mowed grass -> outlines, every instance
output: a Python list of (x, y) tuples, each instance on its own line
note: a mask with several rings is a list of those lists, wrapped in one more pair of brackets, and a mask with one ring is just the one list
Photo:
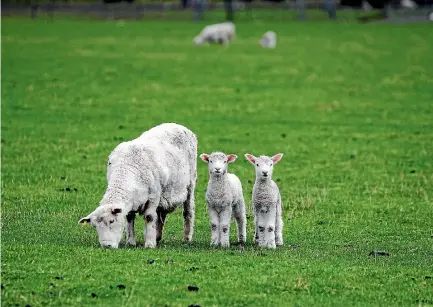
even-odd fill
[[(4, 19), (2, 23), (2, 163), (1, 298), (3, 306), (200, 306), (423, 306), (433, 304), (433, 63), (433, 33), (431, 25), (358, 24), (326, 21), (309, 23), (248, 21), (237, 23), (238, 37), (228, 49), (217, 46), (193, 47), (192, 39), (205, 23), (158, 21), (128, 22), (101, 21)], [(157, 249), (125, 248), (110, 250), (99, 248), (95, 229), (77, 224), (79, 219), (95, 209), (106, 188), (106, 158), (118, 143), (135, 137), (160, 122), (178, 122), (192, 129), (199, 138), (199, 153), (217, 151), (237, 154), (239, 159), (228, 168), (241, 179), (248, 208), (248, 242), (244, 249), (234, 245), (228, 249), (210, 248), (210, 230), (204, 195), (207, 179), (207, 166), (199, 160), (194, 243), (182, 244), (182, 210), (169, 216), (162, 243)], [(253, 227), (251, 200), (254, 171), (243, 155), (248, 152), (256, 155), (284, 153), (284, 157), (274, 170), (274, 177), (280, 188), (284, 205), (284, 246), (274, 251), (258, 249), (252, 245)], [(269, 28), (279, 34), (278, 48), (273, 50), (260, 49), (258, 39)], [(143, 243), (143, 223), (140, 218), (136, 230), (139, 243)], [(368, 256), (372, 250), (386, 250), (390, 256)], [(199, 286), (197, 293), (188, 291), (189, 284)], [(235, 228), (232, 223), (231, 242), (235, 243)]]

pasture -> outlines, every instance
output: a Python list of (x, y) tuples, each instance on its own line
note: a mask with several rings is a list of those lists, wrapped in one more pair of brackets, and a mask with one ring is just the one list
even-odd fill
[[(205, 24), (182, 21), (105, 21), (62, 19), (53, 20), (9, 18), (2, 21), (1, 222), (1, 306), (420, 306), (433, 305), (433, 33), (431, 25), (371, 24), (362, 25), (349, 22), (281, 22), (269, 20), (244, 21), (237, 24), (237, 38), (228, 49), (217, 46), (194, 47), (191, 40)], [(78, 225), (78, 220), (95, 209), (105, 190), (107, 156), (120, 141), (131, 139), (161, 122), (176, 122), (185, 125), (198, 135), (200, 153), (218, 151), (238, 154), (238, 160), (228, 168), (241, 179), (248, 210), (247, 245), (243, 248), (233, 245), (228, 249), (210, 248), (210, 229), (204, 196), (208, 176), (206, 164), (198, 160), (195, 233), (191, 244), (181, 243), (183, 217), (180, 210), (169, 216), (161, 245), (152, 251), (139, 248), (103, 249), (99, 247), (96, 231), (89, 226)], [(254, 155), (284, 153), (283, 159), (274, 168), (274, 179), (279, 185), (284, 205), (285, 245), (275, 250), (261, 250), (252, 245), (253, 224), (250, 200), (255, 171), (242, 155), (248, 152)], [(276, 50), (261, 49), (257, 42), (266, 30), (275, 30), (279, 36)], [(138, 217), (136, 232), (139, 243), (143, 243), (143, 221)], [(386, 251), (390, 256), (369, 256), (373, 250)], [(199, 291), (187, 291), (190, 284), (199, 287)], [(232, 223), (231, 242), (235, 242), (235, 229)]]

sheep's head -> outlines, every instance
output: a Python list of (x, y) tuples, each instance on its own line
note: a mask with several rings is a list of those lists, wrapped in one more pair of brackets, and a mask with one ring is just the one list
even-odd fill
[(248, 153), (246, 154), (245, 155), (246, 159), (252, 164), (254, 165), (256, 172), (256, 178), (259, 180), (270, 180), (272, 177), (274, 164), (278, 163), (281, 159), (283, 155), (282, 153), (277, 154), (272, 157), (265, 156), (263, 155), (259, 157), (256, 157)]
[(87, 223), (94, 227), (97, 232), (99, 237), (99, 241), (102, 247), (109, 248), (118, 248), (118, 246), (122, 237), (124, 226), (124, 215), (121, 206), (112, 204), (114, 205), (108, 205), (100, 206), (87, 216), (80, 219), (78, 223)]
[(196, 36), (193, 40), (194, 44), (197, 46), (203, 44), (204, 39), (203, 39), (201, 35)]
[(221, 152), (215, 152), (210, 155), (204, 153), (200, 155), (200, 157), (204, 162), (208, 164), (209, 173), (212, 175), (220, 176), (225, 174), (227, 172), (228, 164), (229, 163), (231, 163), (235, 161), (237, 157), (235, 154), (231, 154), (227, 155)]

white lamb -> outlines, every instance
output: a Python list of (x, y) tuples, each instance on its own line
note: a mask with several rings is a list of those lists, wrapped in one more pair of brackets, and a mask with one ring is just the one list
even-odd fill
[(231, 22), (225, 22), (223, 23), (215, 24), (204, 27), (200, 34), (195, 37), (193, 41), (196, 46), (201, 45), (205, 43), (216, 44), (228, 45), (230, 41), (235, 38), (235, 25)]
[(136, 245), (134, 233), (134, 220), (137, 212), (145, 217), (146, 225), (144, 247), (154, 248), (161, 237), (167, 214), (183, 204), (184, 227), (183, 236), (184, 241), (191, 241), (194, 228), (195, 209), (194, 194), (197, 175), (196, 171), (197, 163), (197, 139), (194, 133), (185, 127), (174, 123), (165, 123), (150, 129), (134, 140), (119, 144), (110, 155), (107, 168), (107, 178), (108, 186), (98, 208), (84, 218), (80, 219), (79, 223), (88, 222), (97, 230), (101, 247), (117, 248), (122, 237), (125, 217), (127, 222), (126, 229), (126, 243), (130, 245)]
[(272, 157), (264, 156), (256, 157), (248, 153), (244, 155), (250, 163), (254, 165), (256, 172), (256, 178), (252, 195), (252, 201), (254, 209), (255, 229), (254, 241), (261, 247), (276, 248), (276, 245), (283, 245), (283, 236), (282, 232), (283, 228), (282, 211), (282, 205), (281, 196), (277, 184), (272, 180), (273, 166), (280, 161), (283, 155), (280, 153)]
[(229, 247), (230, 221), (234, 218), (237, 224), (238, 243), (244, 244), (246, 239), (246, 217), (245, 206), (241, 182), (236, 175), (227, 172), (228, 164), (234, 162), (238, 156), (231, 154), (227, 155), (221, 152), (215, 152), (210, 155), (204, 153), (199, 156), (206, 163), (208, 163), (209, 177), (206, 193), (206, 200), (208, 208), (208, 212), (211, 223), (211, 245), (220, 245), (223, 247)]
[(267, 31), (263, 36), (260, 41), (260, 45), (265, 48), (275, 48), (277, 43), (277, 37), (276, 33), (272, 31)]

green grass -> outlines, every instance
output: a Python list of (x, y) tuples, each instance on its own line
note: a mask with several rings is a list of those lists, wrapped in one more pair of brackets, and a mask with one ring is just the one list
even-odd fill
[[(2, 23), (2, 229), (1, 306), (186, 306), (193, 304), (204, 306), (422, 306), (433, 304), (433, 272), (433, 104), (433, 32), (430, 25), (353, 24), (349, 23), (244, 22), (237, 25), (238, 38), (228, 49), (215, 46), (194, 47), (191, 40), (204, 23), (151, 21), (118, 23), (97, 21), (5, 19)], [(204, 197), (207, 175), (206, 165), (199, 161), (196, 197), (196, 227), (193, 244), (181, 244), (182, 220), (181, 210), (169, 216), (162, 245), (153, 250), (125, 248), (107, 250), (99, 248), (96, 231), (88, 226), (78, 226), (78, 220), (96, 207), (106, 187), (105, 167), (108, 154), (120, 141), (134, 138), (154, 125), (173, 121), (186, 125), (199, 136), (199, 153), (219, 150), (237, 154), (240, 158), (229, 167), (242, 181), (249, 212), (247, 245), (243, 251), (235, 245), (226, 250), (209, 248), (210, 230)], [(256, 155), (283, 152), (284, 157), (274, 170), (284, 201), (285, 245), (275, 251), (261, 250), (252, 246), (251, 194), (254, 169), (243, 156), (246, 151)], [(279, 44), (276, 50), (260, 49), (257, 39), (269, 28), (279, 33)], [(390, 257), (369, 257), (371, 250), (387, 250)], [(143, 224), (141, 220), (136, 227), (139, 242), (143, 242)], [(199, 292), (188, 292), (187, 285), (198, 285)], [(65, 187), (78, 188), (77, 192), (61, 192)]]

